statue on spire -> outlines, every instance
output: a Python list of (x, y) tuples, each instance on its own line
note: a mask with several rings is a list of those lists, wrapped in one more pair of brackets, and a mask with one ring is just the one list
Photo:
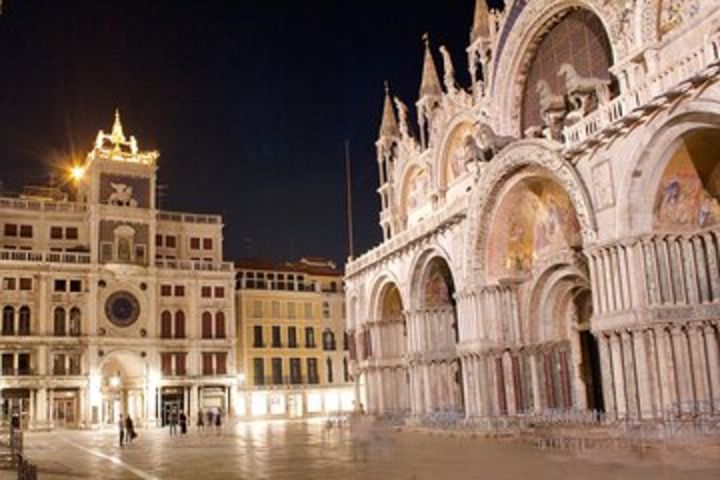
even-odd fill
[(447, 48), (443, 44), (439, 49), (443, 59), (444, 77), (443, 79), (446, 90), (449, 93), (453, 93), (457, 91), (457, 86), (455, 80), (455, 73), (450, 54)]
[(405, 139), (409, 137), (408, 114), (408, 109), (405, 103), (401, 99), (396, 96), (394, 98), (394, 102), (398, 112), (399, 122), (399, 127), (402, 138)]

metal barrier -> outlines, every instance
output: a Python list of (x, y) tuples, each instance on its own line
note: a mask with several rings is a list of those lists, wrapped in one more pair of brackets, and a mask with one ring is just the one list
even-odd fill
[(24, 453), (24, 440), (23, 433), (20, 429), (11, 428), (9, 434), (9, 446), (13, 463), (13, 467), (17, 472), (17, 476), (18, 480), (37, 480), (37, 466), (31, 463), (26, 457)]

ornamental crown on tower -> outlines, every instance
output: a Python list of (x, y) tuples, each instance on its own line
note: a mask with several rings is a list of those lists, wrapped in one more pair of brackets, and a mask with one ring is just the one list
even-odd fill
[(150, 165), (154, 164), (159, 155), (158, 151), (140, 151), (135, 137), (131, 135), (129, 138), (125, 136), (118, 108), (115, 112), (115, 117), (111, 132), (107, 135), (102, 129), (97, 134), (93, 150), (88, 155), (93, 158), (98, 157), (113, 160)]

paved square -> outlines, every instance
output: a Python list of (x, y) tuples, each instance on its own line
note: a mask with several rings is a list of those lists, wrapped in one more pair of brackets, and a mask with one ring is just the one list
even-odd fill
[[(455, 438), (415, 432), (388, 432), (382, 429), (374, 429), (362, 435), (354, 434), (348, 429), (325, 430), (321, 422), (243, 422), (228, 426), (222, 434), (190, 432), (187, 436), (172, 437), (163, 429), (139, 430), (140, 435), (133, 445), (120, 448), (114, 431), (62, 431), (29, 434), (26, 438), (28, 455), (39, 467), (40, 479), (92, 478), (97, 479), (199, 479), (204, 478), (241, 479), (365, 479), (370, 480), (389, 479), (412, 480), (448, 479), (540, 479), (633, 480), (652, 479), (713, 480), (720, 478), (719, 445), (705, 450), (702, 456), (688, 456), (687, 451), (668, 454), (648, 453), (641, 455), (630, 453), (588, 452), (578, 455), (544, 451), (517, 443), (479, 439)], [(7, 471), (2, 478), (14, 478)]]

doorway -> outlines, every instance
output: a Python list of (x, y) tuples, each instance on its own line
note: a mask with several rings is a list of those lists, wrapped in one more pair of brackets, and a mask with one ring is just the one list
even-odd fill
[(579, 331), (580, 338), (581, 356), (581, 373), (582, 379), (585, 385), (586, 395), (587, 409), (601, 412), (605, 411), (600, 363), (600, 353), (597, 338), (588, 330)]

